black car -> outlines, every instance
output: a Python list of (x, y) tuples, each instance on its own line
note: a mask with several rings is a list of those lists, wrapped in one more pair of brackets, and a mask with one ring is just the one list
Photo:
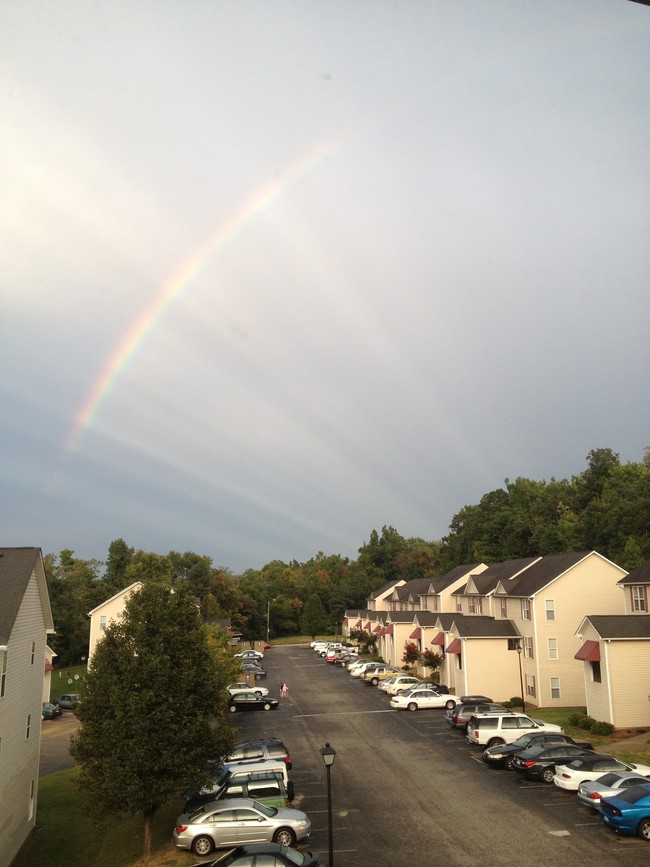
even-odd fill
[(193, 867), (250, 867), (254, 862), (255, 856), (268, 856), (268, 859), (261, 859), (256, 863), (272, 864), (282, 867), (318, 867), (321, 863), (319, 854), (311, 851), (300, 852), (295, 849), (290, 849), (277, 843), (252, 843), (236, 847), (221, 857), (211, 862), (201, 862)]
[(265, 669), (253, 663), (247, 663), (249, 662), (241, 664), (241, 671), (247, 674), (253, 674), (255, 679), (258, 680), (267, 677), (267, 673)]
[(586, 741), (576, 741), (566, 734), (541, 734), (529, 733), (521, 735), (513, 744), (501, 744), (485, 748), (482, 757), (484, 762), (492, 767), (504, 767), (510, 770), (516, 754), (533, 747), (568, 744), (588, 750), (593, 750), (592, 744)]
[(566, 743), (562, 744), (542, 744), (530, 747), (516, 754), (511, 765), (512, 769), (530, 779), (540, 779), (546, 783), (552, 783), (555, 772), (555, 766), (569, 763), (575, 759), (591, 752), (585, 748)]
[(230, 712), (261, 710), (267, 711), (273, 709), (277, 709), (279, 703), (277, 699), (266, 697), (262, 697), (253, 691), (237, 693), (229, 699), (229, 708)]

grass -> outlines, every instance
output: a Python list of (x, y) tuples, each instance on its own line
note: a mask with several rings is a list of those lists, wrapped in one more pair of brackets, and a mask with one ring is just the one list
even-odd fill
[(51, 675), (50, 694), (50, 701), (63, 694), (79, 692), (80, 683), (83, 679), (86, 673), (86, 665), (80, 665), (71, 667), (54, 670)]

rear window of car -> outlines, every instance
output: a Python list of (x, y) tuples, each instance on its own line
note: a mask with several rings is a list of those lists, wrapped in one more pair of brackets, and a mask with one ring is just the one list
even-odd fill
[(640, 784), (639, 786), (623, 790), (621, 792), (617, 797), (624, 801), (633, 804), (644, 798), (647, 798), (650, 794), (650, 786)]
[(478, 728), (496, 728), (498, 722), (496, 718), (490, 717), (484, 718), (475, 718), (474, 722)]

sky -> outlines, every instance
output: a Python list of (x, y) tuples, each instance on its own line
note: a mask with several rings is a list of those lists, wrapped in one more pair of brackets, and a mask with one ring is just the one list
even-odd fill
[(237, 573), (276, 560), (305, 562), (320, 551), (354, 558), (372, 530), (391, 525), (404, 536), (440, 539), (457, 511), (514, 478), (569, 478), (583, 471), (590, 450), (610, 447), (625, 461), (641, 461), (650, 440), (648, 327), (650, 323), (650, 7), (625, 0), (294, 0), (290, 2), (5, 0), (0, 5), (0, 425), (2, 544), (105, 560), (112, 539), (155, 553), (194, 551)]

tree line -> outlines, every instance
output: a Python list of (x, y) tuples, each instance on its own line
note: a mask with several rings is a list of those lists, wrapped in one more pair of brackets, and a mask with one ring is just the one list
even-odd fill
[(391, 580), (436, 577), (463, 563), (485, 562), (594, 549), (629, 571), (650, 558), (650, 448), (645, 450), (644, 461), (625, 463), (609, 448), (590, 450), (584, 471), (568, 480), (536, 481), (521, 477), (485, 494), (476, 505), (465, 506), (452, 518), (447, 536), (435, 541), (403, 536), (391, 526), (373, 529), (358, 550), (357, 559), (320, 552), (306, 562), (276, 560), (238, 575), (226, 568), (215, 566), (210, 557), (192, 552), (159, 554), (135, 549), (119, 538), (110, 544), (106, 561), (78, 559), (70, 549), (44, 557), (56, 631), (50, 643), (60, 665), (76, 664), (88, 653), (89, 611), (132, 583), (156, 580), (187, 588), (198, 601), (204, 621), (230, 617), (233, 628), (247, 638), (265, 638), (268, 618), (271, 636), (336, 632), (347, 608), (365, 608), (369, 594)]

